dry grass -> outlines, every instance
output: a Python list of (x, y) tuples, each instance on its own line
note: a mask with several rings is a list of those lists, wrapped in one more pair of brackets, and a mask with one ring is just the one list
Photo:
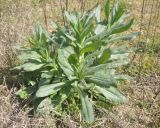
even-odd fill
[(48, 115), (48, 116), (36, 118), (37, 117), (29, 117), (27, 109), (23, 107), (14, 94), (14, 90), (11, 90), (9, 91), (6, 86), (2, 85), (0, 85), (0, 119), (0, 128), (33, 128), (42, 128), (46, 127), (53, 128), (55, 127), (55, 124), (53, 118), (50, 118), (52, 117)]
[[(135, 18), (135, 23), (132, 29), (134, 31), (139, 31), (141, 26), (142, 32), (142, 36), (134, 42), (130, 42), (137, 46), (137, 42), (144, 42), (138, 44), (145, 49), (145, 53), (143, 53), (136, 55), (134, 60), (127, 72), (136, 77), (133, 82), (123, 86), (122, 89), (129, 98), (129, 103), (127, 104), (118, 106), (113, 108), (113, 110), (106, 113), (101, 113), (101, 118), (97, 119), (95, 123), (89, 127), (98, 128), (160, 128), (160, 99), (160, 80), (160, 60), (160, 53), (148, 54), (148, 50), (145, 46), (146, 42), (152, 44), (153, 42), (157, 45), (154, 47), (159, 47), (160, 43), (159, 37), (160, 33), (160, 25), (156, 22), (159, 18), (157, 13), (154, 13), (159, 11), (155, 0), (153, 5), (152, 4), (153, 1), (147, 1), (147, 4), (144, 10), (144, 16), (141, 24), (141, 16), (142, 0), (135, 1), (129, 0), (126, 1), (122, 0), (128, 3), (127, 6), (128, 10), (127, 11), (132, 13)], [(51, 20), (56, 21), (63, 23), (63, 19), (59, 1), (51, 0), (44, 0), (40, 3), (39, 0), (1, 0), (0, 9), (0, 67), (0, 84), (2, 81), (4, 85), (0, 85), (0, 127), (5, 128), (47, 128), (45, 127), (54, 128), (55, 126), (55, 122), (53, 118), (47, 117), (44, 118), (28, 117), (28, 111), (22, 107), (21, 103), (17, 99), (14, 94), (15, 90), (13, 89), (9, 90), (5, 87), (5, 81), (9, 73), (7, 69), (14, 66), (17, 62), (16, 61), (17, 52), (14, 47), (15, 45), (20, 44), (24, 44), (26, 43), (23, 39), (24, 36), (31, 34), (34, 28), (35, 20), (39, 20), (46, 29), (51, 30), (50, 22)], [(87, 9), (91, 7), (101, 0), (86, 0), (85, 6), (83, 7), (79, 0), (69, 0), (68, 6), (72, 10), (80, 10), (84, 8)], [(66, 120), (70, 123), (65, 123), (68, 127), (72, 128), (76, 127), (72, 121)], [(141, 78), (138, 77), (139, 70), (141, 70)], [(152, 5), (155, 10), (151, 13)], [(63, 1), (62, 5), (65, 9), (65, 4)], [(60, 128), (65, 125), (59, 125)], [(147, 24), (151, 24), (149, 28)], [(104, 0), (101, 1), (103, 4)]]

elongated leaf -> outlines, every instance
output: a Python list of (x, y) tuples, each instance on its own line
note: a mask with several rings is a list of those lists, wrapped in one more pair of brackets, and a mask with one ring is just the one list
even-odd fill
[(51, 78), (46, 78), (48, 79), (44, 78), (41, 78), (38, 84), (39, 87), (41, 87), (41, 86), (50, 84), (51, 80)]
[(76, 41), (77, 40), (73, 37), (67, 34), (64, 34), (66, 37), (72, 41)]
[(75, 34), (77, 38), (78, 38), (80, 34), (78, 30), (76, 25), (74, 25), (71, 21), (70, 24), (72, 30)]
[(101, 21), (101, 6), (99, 4), (95, 10), (94, 9), (96, 20), (98, 23)]
[(82, 33), (81, 34), (81, 39), (82, 39), (88, 35), (88, 34), (92, 32), (93, 28), (93, 24), (92, 23), (88, 25), (87, 25), (86, 29), (85, 27)]
[(92, 58), (88, 60), (85, 62), (85, 64), (83, 68), (83, 72), (85, 72), (87, 68), (91, 66), (91, 64), (92, 66), (95, 60), (96, 59)]
[(111, 24), (115, 23), (116, 22), (120, 19), (124, 12), (124, 8), (123, 8), (121, 4), (121, 7), (118, 3), (114, 5), (112, 11)]
[(93, 108), (91, 102), (90, 102), (88, 97), (86, 93), (82, 91), (80, 91), (80, 96), (82, 108), (82, 111), (81, 109), (84, 118), (87, 123), (92, 123), (94, 120), (94, 115)]
[(65, 12), (65, 17), (66, 15), (67, 20), (75, 25), (77, 25), (77, 19), (75, 14), (70, 14), (67, 12)]
[(110, 31), (104, 31), (96, 35), (92, 36), (88, 38), (84, 41), (84, 44), (87, 44), (88, 42), (95, 41), (102, 41), (103, 38), (107, 37), (113, 33)]
[(91, 52), (97, 50), (100, 46), (101, 48), (102, 42), (95, 41), (97, 42), (92, 42), (84, 47), (80, 52), (82, 54), (87, 52)]
[(19, 59), (25, 62), (25, 61), (34, 60), (38, 62), (41, 62), (41, 57), (38, 53), (34, 51), (29, 51), (31, 52), (26, 52), (22, 54), (19, 56), (18, 57)]
[(124, 41), (136, 39), (135, 38), (141, 34), (138, 32), (134, 32), (129, 34), (121, 36), (120, 35), (112, 36), (111, 39), (106, 41), (107, 44), (110, 43), (117, 41), (119, 41), (124, 40)]
[(115, 47), (111, 49), (113, 54), (122, 54), (129, 53), (133, 50), (129, 49), (130, 48), (126, 45), (120, 45), (122, 46)]
[(90, 54), (85, 57), (85, 60), (89, 60), (95, 57), (96, 57), (101, 54), (101, 51), (96, 51)]
[(91, 74), (89, 73), (96, 72), (103, 69), (104, 70), (113, 69), (121, 66), (126, 65), (130, 62), (130, 59), (127, 58), (123, 60), (119, 60), (104, 64), (101, 64), (97, 66), (89, 67), (90, 68), (86, 69), (86, 73)]
[(43, 72), (41, 75), (41, 78), (48, 79), (49, 79), (53, 78), (54, 74), (53, 71), (45, 71), (47, 72)]
[(47, 38), (44, 32), (41, 34), (41, 44), (42, 42), (41, 46), (45, 46), (43, 47), (47, 46), (46, 42), (47, 44)]
[(110, 60), (114, 61), (115, 60), (125, 60), (126, 59), (127, 60), (129, 56), (129, 55), (132, 51), (132, 49), (129, 49), (127, 46), (123, 45), (118, 47), (112, 48), (112, 54), (110, 58)]
[(112, 54), (110, 58), (110, 60), (113, 60), (111, 61), (116, 60), (124, 60), (128, 58), (129, 54), (130, 53), (120, 53), (118, 54), (117, 52), (116, 54)]
[(78, 60), (78, 59), (76, 54), (71, 54), (68, 59), (69, 63), (75, 65), (77, 64)]
[(35, 30), (36, 36), (39, 41), (40, 38), (41, 33), (42, 35), (43, 30), (39, 22), (36, 22)]
[(77, 38), (79, 35), (80, 35), (78, 29), (77, 25), (78, 23), (78, 16), (77, 18), (76, 14), (72, 13), (73, 14), (69, 14), (68, 12), (65, 12), (65, 16), (66, 16), (68, 23), (69, 21), (70, 27), (75, 34)]
[(27, 72), (29, 72), (37, 70), (43, 67), (45, 64), (41, 63), (25, 63), (25, 64), (18, 66), (12, 69), (22, 70), (22, 69), (26, 71)]
[(131, 80), (133, 78), (127, 75), (123, 75), (121, 74), (119, 75), (115, 75), (114, 78), (118, 80)]
[(54, 96), (52, 99), (53, 105), (54, 103), (54, 108), (57, 109), (62, 106), (60, 105), (67, 99), (71, 92), (71, 86), (64, 86), (61, 90), (59, 94)]
[(53, 113), (53, 108), (54, 110), (51, 98), (46, 97), (48, 98), (43, 99), (37, 107), (36, 110), (36, 115), (40, 116), (49, 115), (52, 111)]
[(61, 82), (59, 83), (52, 84), (46, 85), (40, 86), (40, 87), (36, 93), (36, 96), (39, 97), (45, 97), (52, 94), (56, 94), (66, 83), (65, 82)]
[(106, 0), (105, 9), (105, 15), (107, 19), (107, 21), (109, 21), (110, 9), (110, 0)]
[(73, 74), (74, 76), (74, 71), (68, 61), (69, 56), (74, 53), (74, 51), (72, 47), (68, 47), (64, 49), (59, 49), (58, 52), (58, 62), (61, 68), (68, 77), (72, 76)]
[(95, 86), (95, 89), (100, 93), (106, 97), (106, 100), (110, 101), (112, 104), (112, 102), (115, 103), (122, 103), (127, 102), (127, 98), (116, 88), (111, 86), (108, 88), (104, 88), (97, 86)]
[(126, 65), (130, 63), (130, 59), (129, 58), (125, 58), (121, 60), (119, 59), (120, 60), (116, 60), (112, 62), (106, 64), (106, 68), (110, 68), (108, 69), (112, 68), (116, 68), (121, 66)]
[(109, 49), (105, 49), (102, 54), (98, 60), (99, 65), (100, 64), (104, 64), (105, 63), (110, 59), (111, 55), (111, 50)]
[[(81, 17), (81, 22), (83, 22), (83, 26), (87, 27), (87, 26), (93, 22), (93, 19), (95, 15), (94, 11), (88, 11), (88, 13), (84, 13), (83, 16)], [(83, 17), (83, 18), (82, 18)]]
[(119, 33), (123, 32), (129, 29), (133, 23), (133, 19), (132, 18), (129, 22), (121, 24), (116, 25), (116, 26), (111, 28), (112, 32), (112, 34)]
[(86, 81), (93, 83), (100, 86), (108, 87), (113, 84), (114, 84), (118, 83), (116, 81), (112, 75), (112, 74), (111, 70), (105, 71), (105, 69), (103, 70), (100, 69), (99, 71), (95, 72), (95, 74), (91, 75), (85, 77)]

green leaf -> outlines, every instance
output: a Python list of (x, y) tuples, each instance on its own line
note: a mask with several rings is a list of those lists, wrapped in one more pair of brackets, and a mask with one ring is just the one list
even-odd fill
[(101, 51), (95, 51), (89, 54), (85, 57), (85, 60), (89, 60), (96, 57), (101, 54)]
[(105, 63), (110, 59), (111, 55), (111, 50), (109, 49), (105, 49), (102, 54), (98, 60), (99, 65), (100, 64), (104, 64)]
[(114, 5), (112, 11), (111, 24), (112, 24), (118, 21), (124, 13), (124, 8), (123, 8), (121, 4), (121, 7), (118, 3)]
[(67, 13), (69, 12), (65, 12), (65, 17), (66, 15), (67, 20), (75, 25), (77, 24), (77, 19), (76, 15), (72, 13), (72, 14)]
[(25, 62), (30, 60), (34, 60), (38, 62), (41, 62), (41, 57), (38, 53), (34, 51), (29, 51), (31, 52), (25, 52), (17, 57), (19, 58), (19, 59)]
[(86, 122), (88, 123), (92, 123), (94, 120), (94, 115), (93, 108), (91, 102), (90, 102), (88, 97), (86, 93), (85, 92), (81, 90), (79, 93), (80, 93), (81, 104), (82, 106), (81, 111)]
[(68, 59), (69, 63), (74, 65), (75, 67), (78, 61), (77, 55), (75, 54), (71, 54)]
[(106, 0), (105, 9), (105, 15), (107, 19), (107, 21), (109, 21), (110, 9), (110, 0)]
[(115, 26), (111, 28), (112, 34), (119, 33), (123, 32), (129, 29), (133, 23), (133, 19), (132, 18), (129, 22), (121, 24), (115, 25)]
[(108, 87), (113, 84), (116, 84), (117, 83), (112, 74), (112, 70), (109, 70), (105, 71), (105, 69), (101, 70), (103, 69), (99, 69), (99, 71), (92, 71), (95, 73), (92, 75), (87, 75), (85, 78), (87, 82), (90, 82), (100, 86)]
[(116, 68), (121, 66), (126, 65), (130, 63), (130, 59), (129, 58), (125, 58), (123, 59), (119, 59), (106, 64), (106, 68), (111, 69), (112, 68)]
[(87, 44), (88, 42), (95, 41), (93, 42), (97, 41), (101, 42), (103, 38), (108, 37), (110, 34), (111, 36), (111, 31), (104, 31), (96, 35), (92, 36), (88, 38), (84, 41), (84, 44)]
[(68, 77), (68, 78), (74, 75), (74, 70), (73, 70), (71, 65), (69, 64), (68, 59), (71, 54), (74, 54), (74, 49), (71, 47), (66, 47), (68, 48), (60, 49), (58, 51), (58, 62), (61, 68)]
[(43, 67), (45, 64), (41, 63), (28, 63), (30, 62), (26, 63), (22, 65), (18, 66), (12, 69), (22, 70), (22, 69), (27, 72), (31, 72), (39, 69)]
[(86, 45), (80, 52), (81, 55), (85, 53), (94, 51), (101, 47), (102, 43), (103, 42), (94, 41), (96, 42), (90, 42), (90, 44)]
[(35, 30), (36, 36), (38, 40), (40, 39), (40, 35), (41, 35), (43, 30), (39, 22), (36, 22)]
[(110, 43), (117, 41), (119, 41), (124, 40), (124, 41), (136, 39), (135, 38), (140, 35), (140, 32), (135, 32), (125, 35), (121, 36), (119, 35), (115, 35), (111, 37), (111, 39), (106, 41), (107, 44)]
[(128, 101), (126, 97), (119, 91), (118, 90), (118, 89), (112, 86), (111, 86), (108, 88), (104, 88), (97, 86), (95, 86), (95, 89), (101, 94), (105, 96), (106, 100), (107, 100), (112, 103), (112, 102), (115, 103), (119, 103), (117, 104), (121, 103), (124, 103)]
[(29, 98), (29, 96), (30, 96), (36, 91), (37, 87), (33, 86), (29, 86), (31, 87), (27, 87), (23, 88), (16, 92), (16, 95), (20, 96), (20, 98), (25, 99), (25, 100)]
[(99, 4), (96, 9), (95, 7), (94, 14), (95, 12), (96, 21), (99, 23), (101, 20), (101, 6)]
[(45, 97), (52, 94), (56, 94), (60, 89), (61, 91), (61, 88), (67, 83), (63, 82), (58, 83), (52, 84), (40, 86), (36, 93), (36, 96), (39, 97)]
[[(41, 78), (38, 84), (39, 88), (41, 86), (50, 84), (52, 79), (50, 78)], [(41, 75), (41, 77), (42, 77), (42, 76)]]
[(121, 74), (119, 75), (115, 75), (114, 78), (118, 80), (131, 80), (133, 78), (127, 75), (123, 75)]
[(49, 79), (53, 78), (54, 75), (52, 71), (45, 71), (47, 72), (43, 72), (41, 75), (41, 78)]
[(77, 26), (78, 22), (78, 19), (76, 15), (77, 14), (71, 13), (73, 14), (69, 14), (68, 12), (65, 12), (65, 17), (66, 15), (67, 20), (69, 23), (72, 30), (76, 35), (77, 38), (79, 35), (78, 26), (77, 28), (78, 24)]
[(96, 72), (103, 69), (104, 70), (113, 69), (121, 66), (126, 65), (130, 62), (130, 59), (128, 58), (126, 58), (122, 60), (117, 60), (104, 64), (102, 64), (95, 66), (87, 68), (85, 72), (89, 74), (93, 72)]
[(41, 34), (41, 40), (42, 46), (46, 46), (47, 38), (44, 32)]
[(51, 99), (47, 97), (48, 98), (43, 99), (38, 106), (36, 110), (36, 115), (40, 116), (49, 115), (52, 111), (53, 113), (53, 105)]
[(57, 108), (61, 107), (62, 103), (67, 99), (71, 92), (71, 86), (64, 86), (61, 90), (59, 94), (52, 97), (52, 101), (54, 105), (54, 108), (59, 109)]
[(114, 61), (113, 60), (119, 61), (117, 60), (124, 60), (128, 58), (129, 54), (130, 53), (114, 53), (116, 54), (112, 54), (110, 58), (110, 60)]
[(128, 47), (129, 46), (121, 45), (123, 46), (119, 46), (111, 49), (112, 50), (112, 54), (110, 60), (112, 60), (112, 62), (115, 60), (119, 60), (119, 61), (127, 59), (125, 60), (128, 60), (129, 56), (129, 55), (132, 51), (133, 50)]
[(88, 34), (92, 32), (93, 28), (93, 24), (91, 22), (90, 24), (85, 27), (87, 28), (84, 28), (83, 32), (81, 34), (80, 38), (83, 39), (83, 38), (88, 36)]
[(67, 34), (64, 34), (66, 37), (72, 41), (76, 41), (77, 40), (73, 37)]

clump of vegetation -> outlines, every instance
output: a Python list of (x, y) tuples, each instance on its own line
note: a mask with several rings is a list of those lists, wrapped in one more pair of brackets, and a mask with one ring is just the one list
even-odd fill
[(18, 58), (24, 62), (19, 66), (18, 66), (13, 69), (18, 69), (24, 78), (25, 86), (16, 93), (23, 99), (30, 99), (38, 109), (38, 105), (48, 106), (53, 105), (54, 110), (59, 116), (77, 111), (81, 111), (82, 119), (88, 123), (92, 123), (94, 120), (94, 108), (99, 107), (105, 108), (108, 104), (118, 104), (126, 102), (127, 98), (119, 91), (117, 87), (120, 81), (131, 79), (127, 75), (118, 73), (116, 69), (124, 65), (127, 65), (130, 61), (129, 55), (131, 50), (124, 45), (118, 46), (117, 42), (125, 40), (131, 40), (140, 34), (136, 32), (122, 35), (122, 33), (130, 28), (133, 22), (133, 19), (130, 20), (126, 14), (125, 16), (123, 7), (116, 4), (110, 9), (110, 0), (107, 0), (105, 7), (105, 19), (101, 19), (101, 7), (97, 6), (92, 10), (83, 13), (73, 12), (71, 13), (65, 12), (67, 22), (66, 26), (63, 26), (53, 23), (54, 31), (49, 35), (37, 22), (35, 32), (32, 36), (28, 38), (29, 46), (19, 48), (23, 52)]

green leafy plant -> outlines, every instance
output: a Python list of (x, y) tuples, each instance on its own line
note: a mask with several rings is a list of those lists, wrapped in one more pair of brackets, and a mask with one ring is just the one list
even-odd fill
[(23, 64), (14, 68), (19, 70), (23, 73), (28, 84), (16, 93), (21, 97), (21, 98), (27, 99), (32, 96), (32, 101), (39, 101), (43, 102), (43, 99), (48, 98), (52, 101), (55, 112), (61, 115), (69, 109), (72, 113), (76, 110), (80, 110), (84, 121), (91, 124), (94, 120), (94, 108), (99, 106), (103, 107), (109, 103), (114, 104), (124, 103), (128, 100), (117, 88), (119, 82), (123, 80), (127, 80), (131, 78), (126, 75), (118, 73), (116, 69), (121, 66), (126, 65), (130, 62), (129, 55), (131, 51), (124, 45), (119, 46), (117, 43), (124, 40), (131, 40), (140, 34), (136, 32), (122, 35), (121, 33), (129, 29), (133, 23), (133, 19), (129, 20), (127, 15), (125, 15), (122, 7), (116, 4), (110, 10), (110, 1), (107, 0), (105, 7), (105, 18), (101, 19), (101, 7), (99, 6), (90, 11), (82, 13), (74, 12), (73, 13), (65, 12), (67, 22), (67, 26), (61, 26), (55, 23), (52, 24), (55, 30), (49, 35), (38, 23), (36, 26), (36, 30), (33, 36), (28, 38), (29, 46), (20, 48), (24, 53), (19, 57), (23, 62)]

